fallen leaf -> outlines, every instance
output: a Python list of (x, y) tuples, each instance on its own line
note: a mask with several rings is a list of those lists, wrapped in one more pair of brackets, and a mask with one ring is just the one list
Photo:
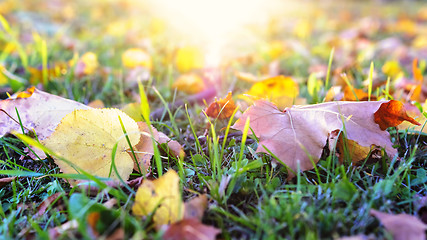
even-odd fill
[(125, 67), (130, 68), (143, 67), (149, 70), (153, 69), (152, 68), (152, 63), (151, 56), (145, 51), (141, 49), (137, 48), (133, 48), (126, 50), (122, 55), (122, 62)]
[(403, 121), (407, 121), (411, 123), (420, 126), (418, 125), (422, 125), (416, 121), (412, 118), (408, 116), (404, 107), (403, 103), (400, 102), (395, 100), (390, 100), (389, 102), (382, 104), (381, 104), (380, 108), (376, 111), (374, 115), (374, 119), (377, 124), (379, 124), (381, 130), (385, 130), (389, 127), (393, 127), (397, 126), (403, 122)]
[(102, 100), (98, 99), (94, 100), (88, 103), (87, 106), (91, 107), (92, 108), (105, 108), (105, 106)]
[(163, 239), (168, 240), (177, 240), (192, 239), (215, 240), (217, 235), (222, 232), (220, 230), (214, 227), (205, 225), (200, 222), (196, 219), (184, 219), (169, 226), (163, 236)]
[(189, 218), (197, 219), (200, 221), (202, 220), (204, 213), (207, 207), (208, 201), (206, 194), (202, 194), (186, 202), (185, 203), (184, 219), (191, 219)]
[(246, 94), (251, 96), (257, 99), (267, 99), (276, 104), (280, 109), (284, 109), (286, 107), (292, 106), (296, 97), (299, 95), (299, 88), (297, 83), (290, 77), (280, 76), (269, 78), (260, 82), (255, 83), (251, 88)]
[(236, 108), (236, 106), (232, 98), (232, 94), (233, 93), (229, 92), (226, 98), (218, 100), (215, 98), (214, 102), (210, 104), (208, 108), (206, 110), (206, 115), (213, 118), (221, 119), (225, 119), (231, 117)]
[(83, 54), (76, 64), (74, 72), (77, 77), (81, 77), (86, 75), (90, 75), (94, 73), (97, 69), (99, 65), (98, 61), (97, 56), (95, 53), (91, 52), (85, 52), (87, 53)]
[(399, 62), (395, 60), (391, 61), (386, 61), (382, 68), (382, 71), (384, 74), (393, 78), (400, 74), (402, 71)]
[(185, 153), (180, 143), (174, 140), (171, 140), (168, 136), (161, 132), (157, 132), (159, 133), (159, 138), (158, 143), (161, 144), (166, 143), (169, 151), (172, 155), (180, 159), (184, 158), (186, 154)]
[[(365, 147), (377, 146), (385, 148), (386, 152), (390, 157), (394, 155), (398, 152), (392, 146), (389, 133), (380, 129), (379, 125), (374, 120), (374, 114), (383, 104), (388, 103), (384, 101), (368, 102), (333, 102), (304, 106), (295, 106), (291, 108), (287, 108), (284, 112), (279, 111), (275, 105), (266, 101), (257, 101), (254, 105), (250, 107), (234, 125), (232, 128), (243, 131), (246, 119), (249, 118), (251, 127), (254, 133), (259, 139), (258, 152), (268, 153), (267, 149), (276, 156), (288, 167), (295, 172), (299, 169), (303, 171), (314, 168), (312, 161), (317, 164), (329, 136), (334, 130), (345, 131), (347, 139), (357, 142), (358, 145)], [(294, 175), (291, 171), (287, 177), (292, 178)], [(384, 114), (377, 114), (381, 121)]]
[[(422, 132), (427, 133), (427, 127), (425, 127), (425, 125), (423, 129), (423, 124), (427, 121), (427, 118), (420, 111), (416, 106), (409, 103), (406, 103), (404, 106), (407, 112), (408, 116), (415, 119), (416, 121), (421, 123), (422, 125), (415, 126), (412, 124), (408, 122), (403, 122), (399, 125), (398, 126), (399, 129), (405, 129), (409, 128), (412, 130), (417, 131), (421, 131), (422, 129)], [(425, 102), (423, 105), (423, 112), (427, 112), (427, 105)]]
[(175, 58), (175, 63), (177, 68), (181, 73), (185, 73), (190, 71), (190, 70), (203, 68), (204, 64), (204, 57), (203, 55), (198, 48), (191, 46), (186, 46), (177, 50), (177, 52)]
[(158, 179), (152, 181), (148, 180), (144, 180), (143, 182), (139, 187), (137, 191), (134, 204), (132, 208), (133, 213), (138, 216), (146, 216), (156, 210), (154, 214), (153, 219), (155, 226), (159, 227), (166, 224), (172, 224), (182, 219), (184, 210), (184, 205), (181, 198), (181, 194), (179, 184), (179, 176), (174, 170), (170, 170)]
[(405, 240), (409, 239), (414, 240), (425, 240), (426, 236), (425, 232), (427, 229), (427, 225), (425, 224), (416, 217), (411, 215), (405, 214), (389, 214), (385, 213), (372, 209), (371, 208), (370, 214), (378, 218), (387, 231), (389, 231), (392, 235), (394, 240)]
[(0, 178), (0, 187), (2, 187), (8, 184), (9, 183), (10, 183), (15, 179), (17, 178), (15, 177), (8, 177), (4, 178)]
[(8, 114), (0, 111), (0, 136), (3, 136), (7, 133), (13, 131), (21, 131), (21, 127), (18, 123), (18, 119), (15, 108), (17, 109), (23, 126), (27, 129), (33, 129), (37, 134), (38, 139), (42, 140), (51, 135), (63, 117), (69, 113), (77, 109), (90, 109), (90, 107), (80, 103), (54, 95), (44, 92), (34, 88), (30, 88), (26, 92), (18, 94), (15, 99), (8, 99), (0, 101), (0, 108)]
[(145, 122), (137, 122), (139, 130), (141, 134), (139, 143), (134, 146), (134, 152), (136, 157), (139, 161), (135, 161), (132, 152), (128, 152), (134, 161), (134, 170), (135, 170), (145, 175), (150, 172), (151, 159), (154, 154), (154, 149), (153, 144), (152, 137), (157, 141), (159, 140), (159, 134), (157, 130), (153, 127), (151, 127), (153, 135), (151, 136), (148, 126)]
[(59, 192), (52, 195), (47, 198), (37, 207), (37, 211), (36, 215), (41, 216), (45, 214), (47, 209), (54, 203), (56, 203), (58, 199), (64, 195), (64, 193), (63, 192)]
[(411, 96), (411, 100), (416, 101), (420, 101), (422, 100), (421, 97), (423, 81), (423, 76), (418, 66), (418, 60), (416, 57), (413, 61), (412, 66), (413, 74), (416, 84), (416, 86)]
[[(357, 89), (351, 86), (346, 86), (344, 89), (344, 95), (342, 100), (345, 101), (368, 101), (369, 99), (369, 94), (365, 92), (361, 89)], [(371, 94), (370, 99), (371, 101), (376, 100), (376, 97), (372, 95)]]
[[(79, 168), (84, 170), (94, 175), (102, 177), (109, 177), (112, 160), (112, 150), (117, 142), (117, 152), (115, 156), (115, 165), (117, 168), (118, 174), (123, 180), (127, 180), (133, 168), (134, 164), (132, 159), (128, 153), (129, 146), (124, 135), (119, 119), (121, 119), (133, 147), (140, 141), (140, 136), (137, 123), (124, 113), (117, 109), (91, 109), (89, 110), (77, 110), (67, 115), (63, 118), (53, 134), (41, 142), (48, 148), (57, 153)], [(63, 173), (78, 173), (74, 166), (59, 159), (55, 158), (55, 162), (60, 168)], [(111, 172), (111, 178), (115, 179), (119, 178), (113, 169)]]
[(174, 90), (175, 88), (178, 90), (184, 92), (188, 94), (196, 94), (203, 91), (206, 87), (204, 82), (202, 78), (196, 74), (192, 73), (188, 74), (186, 74), (179, 76), (173, 84), (172, 87)]

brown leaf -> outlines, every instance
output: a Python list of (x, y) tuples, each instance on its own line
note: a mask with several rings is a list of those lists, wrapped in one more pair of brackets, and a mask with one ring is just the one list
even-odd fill
[(420, 126), (418, 125), (422, 125), (416, 121), (412, 118), (408, 116), (404, 107), (402, 103), (398, 101), (394, 100), (390, 100), (390, 101), (381, 105), (379, 109), (375, 112), (374, 117), (374, 121), (380, 126), (381, 130), (385, 130), (389, 127), (394, 127), (400, 124), (404, 121), (407, 121), (411, 123)]
[[(151, 134), (149, 130), (148, 125), (144, 122), (137, 122), (141, 135), (139, 143), (134, 147), (135, 155), (139, 161), (137, 165), (133, 156), (132, 152), (129, 152), (129, 154), (135, 162), (134, 169), (139, 172), (139, 169), (146, 174), (150, 172), (151, 158), (154, 154), (153, 142), (151, 138)], [(159, 141), (159, 134), (157, 130), (153, 127), (151, 127), (154, 140)], [(138, 169), (138, 165), (139, 163), (139, 167)]]
[(57, 201), (61, 196), (62, 198), (63, 193), (61, 191), (50, 196), (43, 201), (37, 208), (37, 215), (40, 215), (38, 216), (44, 215), (46, 211), (52, 204), (53, 203), (57, 202)]
[(190, 200), (186, 202), (185, 201), (184, 219), (193, 218), (197, 219), (201, 221), (205, 210), (207, 206), (207, 198), (206, 194), (203, 194)]
[[(374, 122), (374, 114), (386, 101), (368, 102), (331, 102), (313, 105), (301, 106), (295, 106), (291, 108), (287, 108), (284, 112), (279, 111), (275, 105), (266, 101), (257, 101), (254, 105), (247, 110), (238, 121), (234, 124), (233, 128), (243, 131), (244, 126), (247, 118), (250, 118), (250, 126), (260, 141), (256, 152), (261, 152), (268, 153), (267, 149), (276, 156), (289, 168), (295, 172), (298, 168), (304, 171), (314, 168), (312, 162), (317, 163), (326, 144), (329, 135), (333, 131), (338, 130), (345, 130), (347, 139), (357, 142), (358, 145), (365, 147), (377, 146), (385, 148), (387, 155), (394, 156), (397, 152), (392, 146), (389, 133), (381, 130), (379, 126)], [(293, 177), (294, 173), (289, 173), (289, 178)]]
[(17, 178), (15, 177), (8, 177), (4, 178), (0, 178), (0, 187), (2, 187), (13, 181), (13, 180)]
[(170, 225), (163, 236), (163, 239), (168, 240), (177, 240), (192, 239), (215, 240), (217, 235), (222, 231), (214, 227), (205, 225), (200, 222), (196, 219), (185, 219)]
[(170, 153), (174, 156), (179, 158), (183, 158), (186, 155), (181, 145), (181, 144), (174, 140), (172, 140), (162, 132), (159, 132), (159, 138), (158, 143), (160, 144), (167, 143), (168, 148)]
[(17, 109), (23, 126), (28, 129), (34, 129), (40, 141), (51, 135), (64, 116), (76, 109), (90, 109), (90, 107), (80, 103), (41, 91), (37, 89), (30, 95), (31, 91), (29, 88), (29, 93), (22, 97), (26, 98), (19, 98), (21, 94), (18, 94), (17, 99), (8, 99), (0, 101), (0, 109), (4, 110), (7, 114), (0, 112), (0, 136), (3, 136), (7, 133), (13, 131), (21, 131), (21, 127), (18, 123), (18, 118), (15, 109)]
[(218, 100), (215, 97), (215, 101), (209, 105), (209, 106), (206, 110), (206, 115), (212, 118), (223, 119), (225, 119), (231, 117), (236, 108), (236, 106), (232, 98), (232, 94), (233, 93), (229, 92), (226, 98)]
[(411, 215), (405, 214), (397, 214), (399, 215), (385, 213), (372, 209), (371, 208), (370, 214), (378, 218), (386, 230), (390, 232), (395, 240), (404, 240), (408, 239), (415, 240), (425, 240), (426, 236), (425, 232), (427, 229), (427, 225), (425, 224), (416, 217)]

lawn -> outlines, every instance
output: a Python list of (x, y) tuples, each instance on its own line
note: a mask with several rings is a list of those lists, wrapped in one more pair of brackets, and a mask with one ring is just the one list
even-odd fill
[(420, 1), (258, 1), (200, 1), (74, 0), (3, 0), (0, 5), (0, 174), (0, 239), (399, 239), (424, 239), (427, 228), (427, 131), (426, 127), (427, 7)]

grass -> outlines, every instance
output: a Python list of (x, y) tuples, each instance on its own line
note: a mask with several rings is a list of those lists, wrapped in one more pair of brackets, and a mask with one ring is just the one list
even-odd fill
[[(216, 120), (207, 118), (203, 113), (204, 105), (188, 104), (175, 108), (173, 103), (188, 96), (169, 87), (179, 73), (172, 62), (164, 63), (171, 53), (166, 40), (168, 35), (150, 36), (148, 22), (145, 15), (135, 30), (151, 37), (153, 48), (148, 47), (155, 66), (149, 80), (144, 82), (129, 82), (125, 79), (130, 70), (123, 67), (118, 56), (131, 45), (141, 44), (135, 40), (128, 40), (116, 33), (101, 34), (114, 22), (102, 22), (90, 9), (105, 11), (118, 24), (126, 18), (117, 9), (127, 10), (131, 7), (94, 1), (81, 7), (83, 19), (66, 22), (70, 32), (53, 34), (46, 28), (36, 41), (27, 43), (22, 38), (26, 28), (15, 16), (29, 14), (27, 7), (20, 4), (0, 19), (4, 32), (0, 33), (0, 44), (14, 43), (17, 51), (1, 54), (2, 63), (13, 75), (2, 88), (14, 92), (34, 84), (51, 93), (87, 104), (98, 98), (108, 107), (119, 107), (138, 98), (143, 108), (142, 117), (155, 127), (183, 145), (187, 155), (183, 160), (170, 155), (165, 144), (159, 145), (153, 158), (150, 179), (157, 178), (171, 168), (179, 173), (183, 197), (186, 201), (201, 193), (207, 193), (210, 200), (202, 222), (220, 229), (219, 239), (329, 239), (362, 234), (378, 239), (391, 239), (391, 236), (369, 212), (370, 208), (385, 212), (418, 214), (417, 200), (427, 194), (426, 159), (426, 136), (410, 130), (388, 129), (400, 154), (390, 159), (384, 157), (371, 164), (368, 160), (360, 166), (353, 166), (348, 156), (342, 165), (334, 154), (336, 149), (326, 150), (315, 169), (300, 173), (292, 180), (288, 180), (286, 167), (275, 161), (274, 156), (256, 152), (258, 140), (247, 126), (243, 133), (230, 129), (240, 111), (236, 110), (230, 120)], [(25, 136), (6, 135), (0, 139), (0, 177), (17, 176), (10, 183), (0, 186), (0, 239), (48, 238), (56, 234), (62, 239), (105, 238), (124, 228), (124, 239), (160, 239), (164, 231), (154, 229), (152, 215), (144, 218), (133, 216), (131, 210), (135, 197), (135, 188), (111, 186), (104, 180), (85, 172), (81, 175), (64, 175), (51, 158), (32, 161), (24, 149), (32, 140)], [(329, 18), (320, 14), (312, 38), (299, 39), (313, 54), (308, 58), (298, 51), (285, 52), (278, 62), (283, 73), (299, 79), (308, 79), (309, 67), (320, 61), (327, 67), (326, 75), (312, 78), (313, 90), (309, 90), (305, 80), (300, 81), (300, 95), (310, 103), (322, 102), (327, 91), (339, 78), (332, 71), (342, 64), (338, 55), (342, 49), (330, 47), (327, 42), (316, 42)], [(356, 60), (350, 69), (344, 70), (343, 83), (362, 89), (364, 79), (369, 79), (368, 90), (370, 96), (391, 98), (391, 79), (379, 70), (389, 58), (382, 56), (372, 59)], [(254, 53), (256, 61), (237, 61), (222, 69), (224, 83), (218, 87), (225, 93), (233, 82), (235, 95), (245, 92), (251, 85), (235, 81), (232, 71), (244, 71), (262, 74), (269, 62), (270, 56), (264, 58)], [(81, 77), (74, 75), (75, 66), (58, 75), (49, 72), (51, 66), (71, 59), (74, 53), (95, 52), (102, 67), (97, 72)], [(267, 40), (293, 38), (291, 31), (287, 30), (275, 36), (256, 32)], [(406, 41), (410, 38), (402, 33), (379, 32), (371, 39), (381, 39), (397, 35)], [(82, 49), (67, 50), (64, 37), (78, 38), (76, 45), (83, 44)], [(150, 119), (150, 110), (164, 109), (161, 119)], [(75, 178), (91, 180), (89, 186), (73, 184)], [(373, 89), (373, 82), (377, 79), (387, 79), (387, 84)], [(39, 77), (26, 70), (27, 66), (40, 67)], [(384, 5), (384, 12), (398, 11), (399, 5)], [(39, 9), (37, 14), (49, 17), (55, 23), (57, 17)], [(370, 53), (362, 48), (356, 58), (364, 59)], [(350, 21), (342, 24), (341, 28), (353, 27)], [(403, 68), (405, 76), (411, 76), (410, 68)], [(129, 15), (130, 20), (139, 19), (138, 13)], [(97, 25), (92, 32), (83, 29)], [(132, 179), (142, 176), (134, 171)], [(358, 6), (358, 11), (365, 11), (364, 6)], [(393, 21), (381, 16), (384, 21)], [(374, 76), (374, 67), (379, 76)], [(325, 81), (322, 85), (315, 80)]]

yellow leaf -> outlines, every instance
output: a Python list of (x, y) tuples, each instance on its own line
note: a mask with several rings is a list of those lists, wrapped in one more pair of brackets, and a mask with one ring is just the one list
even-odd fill
[(276, 104), (279, 109), (284, 109), (285, 107), (292, 106), (295, 98), (299, 95), (299, 88), (297, 83), (290, 77), (280, 76), (276, 76), (254, 84), (251, 88), (246, 94), (251, 96), (256, 99), (260, 99), (265, 98)]
[(204, 82), (202, 78), (196, 74), (190, 73), (191, 74), (186, 74), (182, 75), (176, 80), (172, 86), (173, 89), (177, 87), (177, 90), (182, 91), (188, 94), (195, 94), (200, 92), (204, 90), (205, 86)]
[(199, 69), (203, 67), (204, 65), (204, 57), (203, 55), (198, 48), (190, 46), (179, 48), (176, 54), (175, 61), (176, 66), (179, 71), (183, 73), (188, 72), (191, 70), (195, 69)]
[[(127, 180), (133, 168), (134, 164), (132, 159), (128, 153), (129, 146), (124, 135), (119, 119), (120, 116), (133, 147), (140, 141), (140, 136), (137, 123), (124, 113), (117, 109), (90, 109), (88, 110), (77, 110), (72, 112), (65, 116), (55, 130), (53, 134), (43, 141), (44, 145), (80, 168), (94, 175), (102, 177), (109, 177), (110, 170), (112, 162), (112, 149), (117, 142), (117, 151), (115, 157), (115, 162), (119, 175), (122, 179)], [(54, 159), (63, 173), (77, 173), (76, 169), (60, 159)], [(115, 179), (119, 178), (113, 169), (110, 177)]]
[(132, 210), (135, 215), (140, 216), (146, 216), (156, 210), (156, 211), (153, 217), (154, 223), (157, 227), (167, 224), (175, 223), (183, 218), (184, 206), (181, 196), (179, 184), (179, 175), (173, 170), (169, 170), (165, 175), (153, 181), (145, 180), (143, 182), (139, 187), (137, 191), (134, 204)]
[(388, 61), (384, 64), (382, 68), (382, 72), (388, 76), (393, 77), (397, 76), (398, 74), (402, 72), (399, 62), (395, 60), (391, 61)]
[(132, 68), (138, 67), (138, 66), (146, 68), (150, 70), (152, 69), (152, 62), (151, 57), (148, 53), (141, 49), (137, 48), (133, 48), (126, 50), (122, 55), (122, 62), (125, 67)]
[(75, 68), (75, 74), (78, 76), (89, 75), (94, 73), (98, 67), (99, 65), (97, 57), (95, 53), (91, 52), (86, 52), (79, 60)]

